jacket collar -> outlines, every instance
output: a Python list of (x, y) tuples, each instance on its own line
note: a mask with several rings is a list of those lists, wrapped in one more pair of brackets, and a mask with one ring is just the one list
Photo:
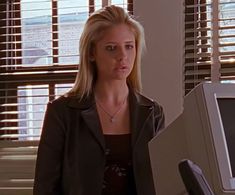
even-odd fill
[[(80, 100), (78, 96), (71, 96), (69, 101), (68, 102), (68, 106), (73, 108), (77, 108), (82, 110), (87, 109), (94, 106), (95, 105), (95, 101), (94, 94), (92, 94), (86, 98), (84, 98)], [(129, 96), (130, 102), (136, 105), (147, 107), (149, 107), (153, 106), (153, 101), (145, 97), (137, 92), (135, 92), (130, 88), (129, 87), (129, 92), (130, 98)]]
[(139, 139), (144, 131), (144, 127), (145, 123), (151, 114), (153, 110), (154, 105), (153, 101), (141, 95), (142, 94), (132, 92), (131, 94), (130, 92), (130, 100), (129, 105), (130, 103), (130, 126), (132, 133), (132, 147), (135, 148), (136, 144), (137, 144)]
[[(130, 126), (132, 133), (132, 147), (134, 148), (140, 136), (143, 131), (143, 127), (150, 114), (153, 110), (154, 103), (152, 101), (138, 93), (135, 92), (131, 89), (129, 89), (129, 94), (130, 116)], [(81, 114), (84, 120), (94, 136), (99, 143), (103, 150), (105, 151), (105, 142), (98, 114), (95, 103), (95, 99), (93, 94), (92, 94), (86, 98), (79, 100), (79, 98), (74, 96), (75, 97), (70, 97), (70, 101), (69, 99), (68, 104), (69, 107), (81, 110)]]
[(74, 108), (81, 109), (79, 110), (84, 110), (94, 106), (95, 105), (95, 101), (94, 96), (92, 93), (91, 95), (85, 98), (81, 99), (77, 96), (71, 96), (68, 102), (68, 106)]

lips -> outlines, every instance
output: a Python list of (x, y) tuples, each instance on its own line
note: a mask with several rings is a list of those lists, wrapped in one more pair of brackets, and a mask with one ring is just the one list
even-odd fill
[(126, 70), (128, 69), (128, 66), (125, 65), (121, 65), (115, 68), (117, 70), (123, 70), (121, 71)]

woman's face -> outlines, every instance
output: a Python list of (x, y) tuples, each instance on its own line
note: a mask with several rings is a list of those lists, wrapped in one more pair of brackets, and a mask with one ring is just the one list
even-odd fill
[(97, 71), (98, 79), (101, 80), (111, 81), (112, 80), (126, 80), (131, 71), (132, 70), (136, 55), (136, 50), (134, 33), (130, 29), (127, 25), (123, 24), (119, 24), (121, 25), (116, 25), (110, 28), (103, 33), (102, 39), (97, 42), (95, 46), (93, 56), (97, 66)]

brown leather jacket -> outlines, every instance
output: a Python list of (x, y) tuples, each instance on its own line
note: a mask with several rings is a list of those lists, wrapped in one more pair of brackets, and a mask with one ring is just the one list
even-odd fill
[[(94, 97), (91, 96), (86, 99), (79, 101), (77, 97), (62, 97), (53, 101), (48, 104), (43, 126), (38, 152), (36, 167), (34, 187), (34, 195), (101, 195), (105, 163), (105, 142), (95, 104)], [(164, 116), (162, 107), (155, 102), (138, 93), (130, 91), (129, 106), (130, 104), (130, 120), (132, 135), (132, 140), (133, 156), (132, 156), (134, 176), (138, 195), (155, 195), (154, 187), (150, 163), (148, 148), (148, 143), (153, 136), (164, 126)]]

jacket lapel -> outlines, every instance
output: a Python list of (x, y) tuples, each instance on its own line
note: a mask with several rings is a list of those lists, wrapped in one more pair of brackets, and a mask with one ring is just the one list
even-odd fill
[[(153, 102), (150, 101), (141, 95), (130, 90), (129, 105), (130, 103), (130, 126), (132, 133), (132, 147), (134, 148), (140, 136), (144, 130), (144, 127), (145, 123), (152, 113), (153, 111)], [(70, 101), (69, 105), (72, 107), (77, 108), (81, 110), (81, 115), (92, 134), (95, 138), (103, 150), (104, 152), (105, 150), (105, 142), (98, 114), (96, 109), (94, 97), (92, 95), (87, 98), (80, 101), (79, 100), (78, 98), (74, 98)]]
[(81, 100), (80, 102), (78, 98), (77, 99), (70, 102), (70, 106), (78, 108), (81, 110), (81, 115), (91, 133), (97, 141), (103, 150), (104, 152), (105, 150), (105, 144), (104, 135), (103, 137), (101, 126), (96, 108), (94, 98), (95, 97), (91, 96), (86, 99)]
[(95, 138), (98, 142), (103, 150), (105, 151), (105, 143), (104, 136), (103, 136), (101, 127), (98, 116), (97, 112), (95, 108), (96, 107), (92, 107), (87, 110), (82, 111), (81, 114), (84, 120), (89, 128), (89, 129), (94, 136)]
[(136, 93), (131, 93), (130, 96), (130, 123), (132, 134), (132, 147), (134, 148), (138, 140), (141, 136), (142, 132), (144, 131), (144, 127), (145, 123), (152, 113), (153, 111), (153, 104), (152, 102), (148, 100), (148, 101), (140, 95)]

